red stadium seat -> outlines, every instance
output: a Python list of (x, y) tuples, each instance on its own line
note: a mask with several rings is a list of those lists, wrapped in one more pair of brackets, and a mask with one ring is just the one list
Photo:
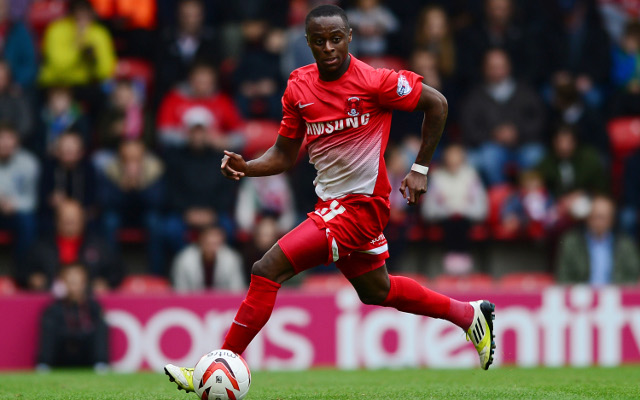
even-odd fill
[(623, 158), (627, 156), (635, 150), (640, 148), (640, 117), (623, 117), (613, 119), (608, 123), (607, 127), (609, 138), (613, 152), (615, 158)]
[(118, 79), (126, 79), (138, 82), (141, 86), (141, 91), (148, 94), (152, 86), (153, 86), (154, 72), (152, 65), (148, 62), (144, 60), (133, 58), (123, 58), (118, 60), (116, 67), (115, 76)]
[(511, 186), (506, 184), (504, 185), (498, 185), (489, 189), (488, 194), (489, 208), (488, 223), (491, 229), (492, 234), (495, 239), (502, 240), (511, 240), (517, 238), (517, 232), (510, 232), (505, 230), (502, 224), (501, 213), (502, 208), (505, 202), (516, 190)]
[(385, 68), (392, 69), (397, 71), (407, 68), (407, 64), (405, 60), (399, 57), (389, 56), (376, 56), (371, 57), (365, 57), (361, 58), (362, 61), (370, 65), (375, 68)]
[(350, 285), (349, 281), (340, 273), (332, 273), (330, 274), (309, 274), (302, 283), (301, 289), (308, 291), (336, 291), (345, 287), (349, 287)]
[(133, 275), (125, 278), (118, 290), (123, 293), (134, 294), (159, 294), (171, 292), (171, 286), (168, 280), (165, 278), (149, 275)]
[(120, 242), (133, 244), (136, 243), (142, 243), (146, 241), (146, 234), (143, 229), (135, 228), (124, 228), (119, 230), (118, 235), (118, 239)]
[(522, 290), (538, 290), (554, 284), (554, 279), (551, 274), (543, 273), (512, 273), (503, 276), (499, 282), (500, 286), (505, 289)]
[(9, 277), (5, 276), (0, 276), (0, 296), (9, 296), (15, 294), (18, 290), (18, 288), (13, 279)]
[(493, 280), (489, 275), (477, 273), (479, 274), (473, 274), (461, 276), (447, 275), (441, 275), (435, 279), (435, 285), (438, 290), (447, 291), (461, 291), (476, 290), (491, 289), (493, 286)]
[(12, 236), (10, 232), (6, 231), (0, 231), (0, 244), (7, 245), (5, 244), (10, 244), (12, 241)]
[(245, 127), (245, 135), (247, 142), (243, 152), (246, 156), (251, 157), (265, 151), (273, 145), (277, 137), (279, 127), (279, 123), (269, 120), (250, 120)]

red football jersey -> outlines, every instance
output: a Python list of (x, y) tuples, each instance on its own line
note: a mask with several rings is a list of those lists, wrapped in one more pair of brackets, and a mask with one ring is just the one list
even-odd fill
[(351, 61), (347, 71), (337, 80), (328, 82), (320, 79), (316, 63), (297, 69), (291, 73), (282, 101), (284, 114), (278, 134), (291, 138), (306, 138), (310, 161), (318, 171), (314, 183), (317, 195), (323, 200), (336, 199), (351, 194), (361, 194), (388, 198), (391, 189), (388, 179), (383, 156), (388, 140), (393, 109), (413, 112), (418, 102), (422, 89), (422, 77), (412, 72), (403, 70), (398, 72), (387, 69), (375, 69), (351, 56)]

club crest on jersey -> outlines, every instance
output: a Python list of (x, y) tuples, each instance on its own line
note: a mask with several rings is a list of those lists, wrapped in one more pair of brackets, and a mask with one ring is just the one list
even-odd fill
[(400, 75), (398, 76), (397, 89), (397, 93), (400, 97), (408, 95), (412, 90), (412, 88), (404, 75)]
[(360, 98), (353, 96), (354, 97), (349, 97), (346, 101), (346, 111), (347, 115), (352, 116), (352, 117), (360, 115), (362, 111), (361, 106), (361, 102)]

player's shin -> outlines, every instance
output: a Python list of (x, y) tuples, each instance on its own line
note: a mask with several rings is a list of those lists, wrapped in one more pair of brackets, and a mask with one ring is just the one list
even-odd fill
[(222, 348), (228, 350), (232, 351), (238, 354), (242, 354), (248, 345), (267, 322), (270, 317), (275, 303), (277, 292), (281, 285), (266, 278), (252, 274), (248, 292), (245, 299), (242, 303), (230, 328), (226, 336)]
[(448, 320), (466, 331), (473, 322), (474, 310), (470, 303), (462, 302), (453, 299), (424, 287), (414, 280), (406, 277), (390, 275), (390, 288), (389, 293), (386, 299), (381, 305), (388, 307), (392, 307), (404, 312), (410, 313)]

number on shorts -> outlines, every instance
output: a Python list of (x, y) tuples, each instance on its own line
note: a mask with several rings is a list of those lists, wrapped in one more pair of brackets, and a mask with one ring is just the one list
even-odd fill
[(344, 207), (339, 204), (336, 200), (333, 200), (328, 208), (323, 208), (320, 210), (316, 210), (315, 213), (322, 217), (325, 222), (329, 221), (338, 215), (343, 213), (346, 211)]

